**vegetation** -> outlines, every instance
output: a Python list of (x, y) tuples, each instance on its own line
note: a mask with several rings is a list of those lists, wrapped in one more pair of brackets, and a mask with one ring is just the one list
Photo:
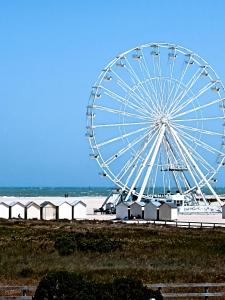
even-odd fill
[(70, 273), (65, 271), (57, 272), (50, 273), (41, 280), (35, 293), (34, 300), (42, 300), (46, 299), (51, 300), (55, 299), (78, 300), (101, 300), (105, 299), (110, 300), (148, 300), (152, 297), (154, 297), (158, 300), (162, 299), (161, 295), (156, 295), (158, 293), (146, 288), (140, 281), (125, 278), (121, 278), (115, 279), (110, 283), (98, 283), (89, 280), (85, 280), (82, 276), (75, 273)]
[(190, 229), (138, 224), (130, 225), (117, 223), (94, 221), (66, 222), (22, 221), (1, 221), (0, 223), (0, 281), (15, 284), (38, 284), (41, 278), (49, 272), (62, 271), (75, 272), (80, 274), (87, 280), (105, 283), (110, 283), (116, 278), (132, 278), (147, 283), (170, 282), (225, 282), (225, 229)]

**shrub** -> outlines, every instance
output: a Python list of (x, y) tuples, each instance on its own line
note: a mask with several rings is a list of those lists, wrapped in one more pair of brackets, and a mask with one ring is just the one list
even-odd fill
[(121, 242), (119, 241), (113, 240), (105, 236), (87, 233), (78, 233), (74, 234), (68, 234), (64, 236), (60, 236), (56, 239), (54, 247), (57, 249), (59, 254), (64, 256), (72, 254), (75, 250), (82, 251), (106, 253), (117, 250), (122, 248)]
[(90, 281), (85, 280), (82, 276), (75, 273), (71, 273), (64, 271), (59, 272), (53, 272), (46, 275), (40, 282), (34, 296), (34, 300), (51, 300), (55, 299), (60, 300), (62, 299), (67, 300), (132, 300), (145, 300), (149, 299), (153, 297), (159, 300), (162, 299), (157, 297), (156, 292), (152, 291), (148, 289), (142, 285), (141, 281), (136, 281), (132, 279), (122, 278), (115, 279), (112, 283), (97, 283)]

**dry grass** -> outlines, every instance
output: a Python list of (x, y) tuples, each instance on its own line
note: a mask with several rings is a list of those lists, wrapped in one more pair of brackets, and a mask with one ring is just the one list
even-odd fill
[[(89, 278), (101, 281), (108, 281), (117, 276), (128, 276), (140, 279), (147, 283), (164, 282), (225, 282), (225, 229), (191, 229), (164, 227), (149, 225), (135, 225), (115, 224), (108, 222), (87, 221), (70, 223), (66, 222), (45, 222), (35, 221), (31, 222), (25, 221), (18, 222), (6, 221), (0, 221), (0, 276), (1, 282), (12, 282), (22, 284), (29, 284), (38, 282), (41, 277), (49, 271), (64, 270), (80, 272)], [(121, 241), (123, 249), (108, 253), (88, 252), (75, 251), (71, 256), (60, 256), (54, 246), (54, 241), (58, 235), (75, 232), (86, 232), (99, 233), (104, 237)]]

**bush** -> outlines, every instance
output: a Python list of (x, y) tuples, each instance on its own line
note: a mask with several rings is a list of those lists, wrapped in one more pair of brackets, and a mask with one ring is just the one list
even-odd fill
[(121, 242), (120, 241), (112, 240), (110, 238), (103, 236), (94, 234), (86, 233), (76, 233), (72, 234), (68, 234), (65, 236), (60, 236), (56, 239), (54, 247), (57, 249), (59, 254), (64, 256), (72, 254), (75, 251), (84, 251), (106, 253), (117, 250), (122, 248)]
[(153, 297), (160, 300), (154, 291), (148, 289), (142, 285), (141, 281), (136, 281), (132, 279), (122, 278), (115, 279), (112, 283), (97, 283), (90, 281), (85, 280), (82, 276), (75, 273), (71, 273), (64, 271), (59, 272), (53, 272), (46, 275), (40, 282), (34, 296), (34, 300), (51, 300), (55, 299), (60, 300), (62, 299), (67, 300), (132, 300), (145, 300), (149, 299)]

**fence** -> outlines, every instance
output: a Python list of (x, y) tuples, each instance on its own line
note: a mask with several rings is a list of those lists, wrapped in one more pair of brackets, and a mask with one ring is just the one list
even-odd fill
[[(183, 298), (188, 299), (194, 298), (203, 299), (209, 299), (217, 297), (217, 299), (225, 299), (225, 283), (200, 283), (170, 284), (166, 284), (160, 283), (158, 284), (147, 284), (146, 286), (152, 289), (157, 289), (160, 291), (162, 295), (164, 300), (169, 299)], [(179, 292), (174, 292), (174, 290), (178, 290), (179, 288)]]
[[(217, 297), (216, 299), (225, 299), (225, 283), (189, 283), (171, 284), (159, 283), (157, 284), (146, 284), (146, 286), (152, 289), (156, 289), (160, 291), (162, 295), (164, 300), (169, 299), (179, 299), (177, 298), (190, 299), (194, 298), (203, 299), (209, 299)], [(0, 286), (0, 300), (32, 300), (32, 296), (35, 294), (36, 286)]]
[(177, 227), (192, 228), (225, 228), (225, 223), (219, 223), (203, 222), (199, 222), (195, 221), (191, 222), (187, 221), (179, 221), (161, 220), (148, 220), (150, 221), (142, 220), (129, 220), (125, 221), (122, 221), (128, 224), (148, 224), (161, 225), (165, 225)]

